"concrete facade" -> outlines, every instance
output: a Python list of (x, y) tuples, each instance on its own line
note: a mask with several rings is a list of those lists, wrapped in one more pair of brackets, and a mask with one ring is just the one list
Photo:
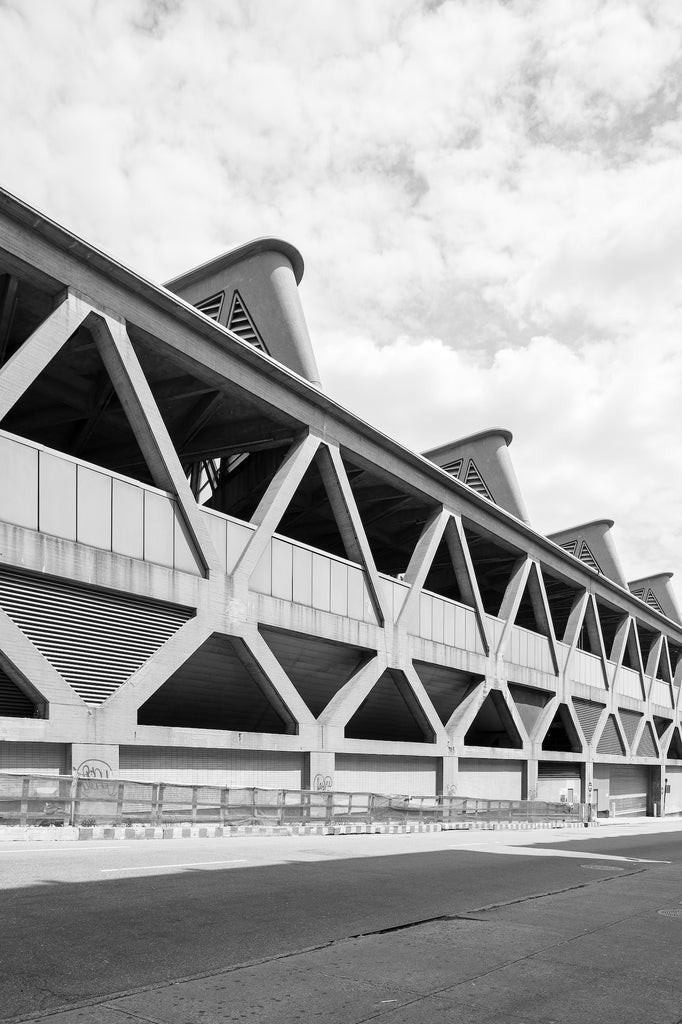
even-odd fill
[(682, 629), (666, 573), (627, 585), (605, 519), (547, 538), (530, 527), (508, 452), (511, 435), (498, 429), (417, 456), (351, 415), (323, 393), (297, 291), (303, 264), (294, 248), (272, 239), (250, 244), (171, 282), (182, 297), (143, 280), (5, 193), (0, 195), (0, 769), (227, 785), (591, 801), (604, 813), (682, 812), (682, 741), (679, 718)]

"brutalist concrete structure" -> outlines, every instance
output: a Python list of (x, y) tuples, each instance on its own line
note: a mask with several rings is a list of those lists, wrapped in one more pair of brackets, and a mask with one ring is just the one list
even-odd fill
[(418, 455), (393, 442), (325, 396), (297, 290), (304, 264), (296, 248), (275, 238), (254, 241), (175, 279), (165, 288), (149, 283), (4, 192), (0, 194), (0, 771), (72, 773), (156, 781), (248, 786), (590, 801), (603, 813), (682, 812), (682, 741), (679, 724), (682, 624), (666, 572), (627, 583), (604, 518), (546, 538), (531, 526), (509, 454), (510, 433), (498, 427)]

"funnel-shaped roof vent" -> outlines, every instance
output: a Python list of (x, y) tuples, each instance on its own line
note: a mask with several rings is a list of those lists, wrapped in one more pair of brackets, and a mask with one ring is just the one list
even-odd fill
[(641, 600), (646, 604), (678, 623), (682, 624), (682, 618), (675, 594), (672, 588), (671, 581), (673, 574), (668, 572), (657, 574), (631, 581), (627, 585), (633, 595)]
[(239, 336), (319, 387), (320, 377), (297, 288), (303, 273), (303, 260), (297, 249), (284, 241), (272, 238), (261, 238), (232, 250), (167, 282), (166, 287)]
[(513, 436), (508, 430), (496, 428), (463, 438), (424, 452), (423, 456), (442, 468), (484, 497), (500, 506), (522, 521), (528, 522), (528, 516), (508, 450)]
[(614, 524), (612, 520), (601, 519), (547, 535), (549, 539), (593, 569), (625, 588), (628, 588), (621, 564), (611, 533)]

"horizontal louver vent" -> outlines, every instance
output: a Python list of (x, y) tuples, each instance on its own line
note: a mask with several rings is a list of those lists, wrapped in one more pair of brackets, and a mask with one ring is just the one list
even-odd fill
[(87, 704), (100, 705), (163, 645), (192, 614), (190, 610), (130, 596), (110, 593), (55, 581), (47, 578), (4, 570), (0, 574), (0, 605), (45, 657)]
[(658, 757), (658, 753), (651, 726), (647, 721), (637, 751), (637, 756), (646, 757)]
[(597, 752), (601, 754), (616, 755), (624, 755), (625, 752), (615, 723), (614, 716), (610, 715), (608, 718), (597, 746)]
[(561, 548), (566, 551), (571, 555), (575, 555), (577, 550), (577, 540), (572, 540), (561, 544)]
[(457, 479), (458, 478), (462, 469), (463, 459), (460, 458), (442, 465), (441, 468)]
[(663, 610), (661, 605), (654, 593), (650, 588), (646, 595), (646, 604), (662, 614)]
[(220, 314), (224, 298), (224, 293), (222, 291), (206, 298), (195, 304), (196, 308), (207, 316), (218, 321)]
[(586, 542), (583, 540), (580, 547), (579, 558), (582, 562), (598, 572), (601, 572), (600, 567), (598, 563)]
[(588, 743), (590, 743), (595, 732), (605, 705), (579, 698), (573, 698), (574, 707), (582, 730)]
[(0, 716), (11, 717), (36, 717), (37, 710), (36, 705), (31, 700), (0, 667)]
[(238, 292), (235, 291), (227, 323), (227, 327), (241, 338), (256, 347), (263, 351), (267, 351), (261, 337)]
[(620, 708), (620, 717), (628, 743), (632, 749), (634, 739), (642, 718), (641, 714)]
[(632, 595), (641, 600), (644, 600), (645, 596), (645, 588), (640, 588), (631, 591)]
[(473, 459), (470, 459), (468, 464), (464, 481), (466, 485), (489, 500), (493, 501), (492, 495), (484, 481)]

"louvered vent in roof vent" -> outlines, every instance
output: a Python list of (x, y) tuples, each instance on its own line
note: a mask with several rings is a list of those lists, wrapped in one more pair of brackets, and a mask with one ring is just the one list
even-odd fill
[(653, 608), (658, 612), (663, 613), (663, 609), (655, 595), (653, 591), (649, 589), (646, 595), (645, 603), (649, 606)]
[(473, 459), (470, 459), (468, 464), (464, 481), (466, 485), (491, 501), (494, 500), (479, 471)]
[(454, 477), (458, 478), (462, 469), (463, 459), (459, 458), (451, 462), (444, 464), (440, 467)]
[(641, 600), (644, 600), (645, 596), (645, 588), (642, 587), (635, 590), (631, 591), (632, 595)]
[(227, 321), (227, 328), (255, 347), (267, 352), (266, 347), (239, 293), (235, 291)]
[(224, 297), (224, 292), (222, 291), (195, 303), (195, 307), (207, 316), (215, 320), (219, 319), (220, 313), (222, 308)]
[(585, 540), (583, 540), (581, 544), (579, 554), (578, 556), (581, 561), (598, 572), (601, 572), (600, 567)]
[(577, 545), (578, 544), (577, 540), (571, 540), (560, 545), (562, 549), (563, 549), (572, 555), (576, 555)]

